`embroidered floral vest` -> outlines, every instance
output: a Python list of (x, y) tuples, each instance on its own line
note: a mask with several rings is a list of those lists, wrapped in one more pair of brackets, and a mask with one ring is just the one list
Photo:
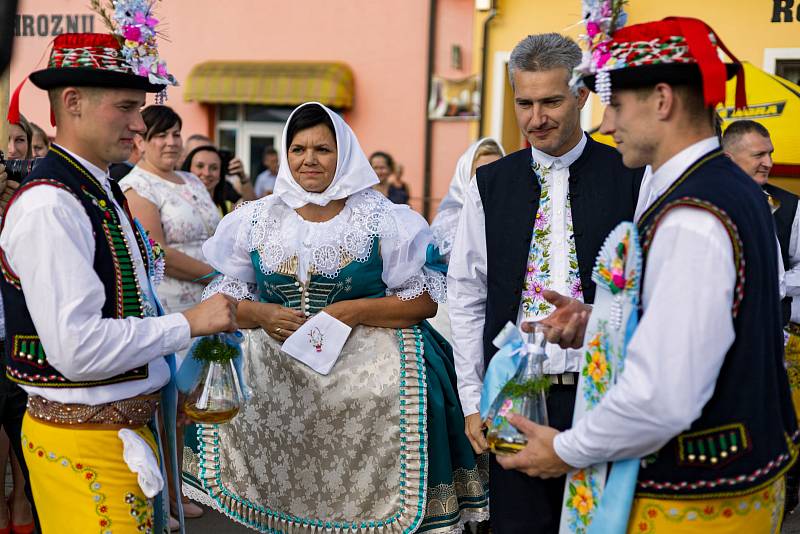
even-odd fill
[(639, 224), (646, 278), (649, 247), (663, 217), (672, 209), (686, 206), (707, 211), (722, 223), (731, 239), (737, 276), (731, 312), (735, 331), (735, 339), (726, 356), (718, 376), (712, 396), (690, 428), (676, 436), (656, 453), (642, 460), (637, 489), (639, 495), (685, 497), (695, 495), (710, 497), (735, 495), (766, 486), (785, 473), (797, 457), (797, 423), (790, 395), (788, 378), (783, 365), (783, 344), (777, 274), (778, 269), (773, 224), (767, 204), (758, 186), (717, 149), (695, 163), (642, 215)]
[[(57, 147), (52, 147), (45, 158), (23, 182), (9, 206), (26, 190), (40, 186), (58, 187), (72, 194), (83, 206), (91, 222), (95, 241), (94, 267), (104, 286), (106, 299), (102, 311), (102, 318), (144, 317), (145, 305), (137, 278), (129, 244), (126, 240), (117, 212), (102, 185), (80, 164)], [(46, 351), (35, 329), (19, 279), (8, 264), (4, 252), (0, 250), (0, 263), (3, 275), (0, 281), (6, 318), (6, 373), (9, 379), (21, 384), (39, 387), (89, 387), (147, 378), (149, 368), (145, 365), (105, 380), (72, 382), (48, 363)], [(132, 223), (141, 255), (148, 262), (147, 271), (151, 270), (147, 250), (140, 234)], [(124, 197), (116, 184), (112, 184), (120, 205), (124, 205)], [(63, 269), (69, 266), (52, 265), (44, 268)]]
[[(527, 262), (524, 285), (522, 292), (522, 309), (527, 319), (542, 319), (553, 311), (553, 306), (544, 299), (542, 292), (546, 289), (554, 289), (552, 274), (552, 264), (553, 258), (551, 254), (552, 244), (553, 204), (551, 196), (551, 169), (533, 161), (531, 166), (540, 186), (539, 206), (535, 218), (533, 229), (533, 236)], [(571, 202), (568, 194), (567, 197), (565, 215), (567, 246), (567, 284), (571, 298), (583, 300), (572, 218)]]

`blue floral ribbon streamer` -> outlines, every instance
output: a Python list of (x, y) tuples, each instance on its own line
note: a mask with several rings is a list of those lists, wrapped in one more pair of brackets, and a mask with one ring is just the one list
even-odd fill
[[(642, 263), (637, 228), (631, 222), (622, 222), (610, 233), (600, 251), (591, 277), (597, 285), (597, 292), (586, 335), (586, 342), (582, 350), (581, 367), (573, 421), (573, 426), (590, 411), (595, 408), (615, 385), (624, 369), (627, 346), (638, 324), (638, 310)], [(626, 532), (638, 475), (639, 459), (627, 459), (614, 462), (609, 475), (607, 462), (603, 462), (570, 472), (567, 477), (559, 534), (622, 534)]]

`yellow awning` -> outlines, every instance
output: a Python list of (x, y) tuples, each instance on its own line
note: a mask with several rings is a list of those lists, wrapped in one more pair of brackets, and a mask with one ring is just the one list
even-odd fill
[(236, 103), (293, 106), (309, 101), (316, 101), (335, 108), (351, 108), (353, 103), (353, 75), (349, 66), (339, 63), (216, 61), (208, 61), (195, 66), (187, 78), (184, 93), (184, 100), (212, 103)]

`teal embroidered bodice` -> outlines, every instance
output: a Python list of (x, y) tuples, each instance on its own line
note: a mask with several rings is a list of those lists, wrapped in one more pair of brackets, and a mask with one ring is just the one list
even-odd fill
[(277, 272), (267, 275), (263, 273), (258, 251), (251, 252), (251, 260), (255, 269), (257, 285), (257, 294), (260, 301), (279, 304), (286, 307), (303, 311), (308, 316), (313, 315), (334, 302), (364, 298), (376, 298), (385, 296), (387, 287), (382, 279), (383, 263), (380, 253), (379, 238), (375, 237), (371, 253), (366, 262), (346, 260), (335, 279), (312, 272), (305, 283), (300, 282), (296, 275), (297, 265), (296, 257), (283, 264), (282, 268)]

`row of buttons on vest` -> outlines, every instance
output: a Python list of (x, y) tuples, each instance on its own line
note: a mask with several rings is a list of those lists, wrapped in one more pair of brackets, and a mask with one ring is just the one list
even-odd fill
[(299, 281), (295, 281), (295, 287), (302, 287), (301, 296), (301, 307), (303, 310), (305, 316), (308, 317), (311, 315), (310, 310), (310, 298), (308, 292), (307, 286), (302, 286)]

